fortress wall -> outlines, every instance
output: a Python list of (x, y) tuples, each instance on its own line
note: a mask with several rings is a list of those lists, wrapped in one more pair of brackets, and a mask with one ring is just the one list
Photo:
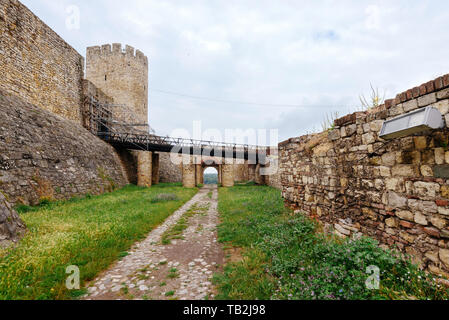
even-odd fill
[(25, 101), (81, 124), (80, 108), (82, 99), (83, 57), (26, 7), (17, 0), (0, 0), (0, 88), (7, 92), (20, 97)]
[(171, 162), (170, 158), (170, 154), (166, 153), (159, 153), (159, 181), (162, 183), (177, 183), (182, 182), (182, 165), (176, 165)]
[(327, 132), (290, 139), (280, 144), (280, 170), (283, 196), (289, 205), (318, 219), (328, 228), (343, 237), (364, 234), (378, 239), (383, 245), (394, 246), (410, 254), (425, 268), (435, 273), (449, 275), (449, 129), (437, 130), (430, 133), (422, 133), (386, 142), (378, 137), (383, 121), (419, 108), (432, 106), (440, 110), (449, 126), (449, 74), (400, 94), (377, 109), (348, 115), (335, 121), (335, 128)]
[(28, 103), (0, 89), (0, 153), (0, 190), (13, 203), (21, 202), (34, 204), (43, 199), (67, 199), (72, 197), (89, 193), (96, 194), (111, 190), (115, 187), (122, 187), (128, 183), (125, 172), (121, 165), (120, 160), (114, 148), (105, 143), (78, 124)]
[(280, 157), (272, 155), (268, 157), (272, 159), (273, 164), (270, 164), (270, 172), (269, 176), (266, 177), (266, 184), (270, 186), (278, 189), (282, 189), (281, 176), (280, 177), (279, 164), (278, 162)]

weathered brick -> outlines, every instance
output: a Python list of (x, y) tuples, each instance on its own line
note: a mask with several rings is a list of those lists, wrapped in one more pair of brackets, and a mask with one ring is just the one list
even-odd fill
[(447, 200), (436, 200), (435, 202), (437, 206), (449, 206), (449, 201)]
[(385, 101), (385, 108), (388, 109), (392, 107), (393, 105), (393, 99), (388, 99), (386, 100)]
[(408, 221), (400, 221), (400, 225), (405, 228), (412, 229), (414, 226), (414, 224)]
[(418, 98), (420, 95), (420, 89), (419, 87), (415, 87), (412, 89), (413, 97), (414, 98)]
[(422, 96), (426, 94), (427, 93), (427, 89), (425, 84), (421, 84), (423, 85), (419, 86), (419, 90), (420, 96)]
[(443, 86), (445, 87), (449, 87), (449, 74), (447, 74), (443, 76)]
[(440, 233), (438, 229), (431, 227), (427, 227), (423, 228), (423, 231), (429, 235), (433, 237), (439, 238), (440, 237)]
[(440, 77), (434, 80), (434, 86), (436, 90), (439, 90), (443, 88), (443, 77)]

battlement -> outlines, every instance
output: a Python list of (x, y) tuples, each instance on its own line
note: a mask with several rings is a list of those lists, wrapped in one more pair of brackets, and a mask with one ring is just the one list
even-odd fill
[(86, 48), (86, 56), (87, 60), (96, 58), (97, 57), (117, 56), (126, 57), (131, 59), (133, 58), (139, 61), (144, 63), (144, 65), (148, 66), (148, 58), (144, 54), (144, 53), (139, 50), (135, 50), (135, 48), (131, 46), (127, 45), (122, 49), (122, 44), (118, 43), (111, 44), (105, 44), (101, 46), (94, 46)]

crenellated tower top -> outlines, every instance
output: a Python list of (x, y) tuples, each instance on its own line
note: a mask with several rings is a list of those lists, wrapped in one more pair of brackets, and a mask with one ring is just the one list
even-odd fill
[(124, 49), (120, 43), (116, 43), (99, 46), (88, 47), (86, 51), (86, 79), (90, 80), (94, 85), (100, 89), (107, 95), (114, 99), (114, 104), (121, 104), (125, 105), (134, 112), (135, 118), (131, 121), (134, 123), (148, 123), (148, 58), (139, 50), (135, 50), (133, 46), (126, 45)]
[(122, 49), (122, 44), (118, 43), (111, 44), (107, 44), (100, 46), (93, 46), (87, 48), (87, 59), (91, 58), (92, 59), (103, 57), (111, 56), (112, 55), (124, 58), (134, 59), (141, 62), (146, 66), (148, 66), (148, 58), (139, 50), (135, 50), (134, 47), (127, 45)]

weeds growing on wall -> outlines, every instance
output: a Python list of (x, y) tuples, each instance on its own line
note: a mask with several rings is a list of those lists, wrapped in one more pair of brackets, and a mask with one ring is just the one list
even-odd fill
[(40, 171), (36, 170), (34, 176), (33, 174), (32, 180), (36, 183), (31, 185), (34, 189), (39, 198), (39, 203), (45, 203), (50, 202), (54, 200), (54, 190), (50, 182), (47, 180), (41, 177), (39, 172)]
[[(340, 299), (448, 299), (449, 293), (445, 288), (435, 282), (432, 277), (421, 271), (409, 261), (403, 260), (400, 253), (381, 249), (376, 241), (368, 238), (357, 240), (343, 240), (317, 232), (317, 223), (302, 215), (294, 216), (290, 210), (285, 209), (279, 191), (269, 187), (238, 186), (233, 188), (219, 190), (219, 211), (223, 222), (219, 227), (219, 240), (230, 245), (243, 248), (243, 261), (227, 264), (223, 274), (217, 275), (214, 280), (219, 289), (218, 299), (298, 299), (302, 300), (321, 299), (329, 300)], [(377, 266), (380, 271), (380, 286), (378, 290), (367, 289), (366, 282), (369, 276), (366, 269), (370, 266)]]

